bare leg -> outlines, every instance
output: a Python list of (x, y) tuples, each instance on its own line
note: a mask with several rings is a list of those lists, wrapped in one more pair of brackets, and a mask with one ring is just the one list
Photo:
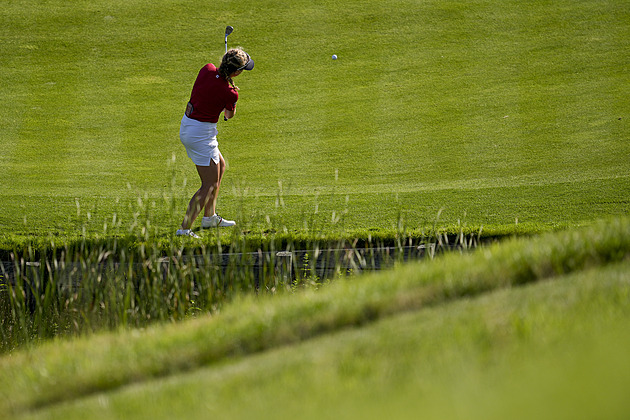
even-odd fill
[(216, 184), (216, 188), (211, 201), (206, 204), (204, 211), (204, 216), (209, 217), (213, 216), (216, 212), (216, 204), (219, 190), (221, 183), (222, 178), (225, 171), (225, 161), (222, 155), (220, 155), (220, 161), (218, 167), (219, 167), (218, 176), (218, 180)]
[(196, 166), (202, 183), (201, 187), (193, 196), (190, 201), (183, 221), (181, 225), (182, 229), (190, 229), (193, 223), (202, 210), (207, 204), (212, 203), (213, 208), (216, 201), (216, 194), (220, 180), (220, 166), (211, 161), (209, 166)]

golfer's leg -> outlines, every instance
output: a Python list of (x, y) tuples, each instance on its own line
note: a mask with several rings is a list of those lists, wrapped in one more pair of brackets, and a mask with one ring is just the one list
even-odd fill
[[(211, 161), (209, 166), (196, 166), (202, 183), (201, 187), (193, 196), (189, 203), (187, 211), (182, 224), (182, 229), (189, 229), (203, 208), (208, 205), (212, 205), (214, 207), (214, 197), (213, 197), (218, 185), (219, 173), (219, 166), (212, 161)], [(214, 215), (214, 208), (212, 210)]]
[(213, 193), (212, 201), (205, 206), (204, 215), (205, 217), (209, 217), (213, 216), (216, 212), (216, 202), (217, 200), (222, 178), (225, 171), (225, 161), (222, 155), (220, 155), (220, 159), (218, 167), (218, 180), (216, 184), (216, 188)]

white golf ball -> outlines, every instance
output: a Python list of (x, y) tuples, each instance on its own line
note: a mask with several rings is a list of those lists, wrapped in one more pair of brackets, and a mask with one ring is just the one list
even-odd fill
[(333, 60), (336, 60), (337, 59), (337, 55), (335, 54), (333, 54), (332, 57)]

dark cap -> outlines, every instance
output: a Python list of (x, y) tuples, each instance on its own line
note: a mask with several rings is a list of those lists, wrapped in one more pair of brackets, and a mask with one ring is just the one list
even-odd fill
[(246, 64), (243, 66), (237, 69), (237, 71), (246, 70), (252, 70), (254, 67), (254, 61), (246, 52), (248, 60)]

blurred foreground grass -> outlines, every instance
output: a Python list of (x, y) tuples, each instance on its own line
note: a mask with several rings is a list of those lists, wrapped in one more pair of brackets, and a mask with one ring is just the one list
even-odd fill
[[(407, 265), (392, 271), (334, 283), (319, 290), (309, 290), (290, 295), (240, 298), (217, 314), (179, 323), (50, 343), (0, 358), (0, 381), (8, 385), (0, 390), (0, 410), (17, 414), (39, 407), (41, 416), (79, 416), (94, 412), (94, 417), (112, 418), (122, 413), (157, 418), (160, 406), (167, 416), (217, 414), (237, 418), (267, 410), (275, 416), (288, 417), (304, 409), (313, 418), (339, 411), (352, 417), (393, 411), (402, 415), (425, 410), (435, 418), (500, 416), (513, 412), (524, 416), (539, 409), (543, 416), (573, 418), (566, 413), (587, 414), (628, 408), (618, 394), (627, 385), (628, 367), (624, 354), (628, 344), (629, 293), (630, 220), (617, 218), (586, 228), (526, 239), (516, 239), (464, 255), (449, 254), (435, 260)], [(593, 400), (583, 397), (593, 391)]]
[(152, 418), (162, 419), (215, 416), (226, 419), (258, 418), (267, 419), (315, 419), (328, 418), (351, 419), (550, 419), (622, 419), (629, 411), (630, 365), (627, 358), (630, 342), (627, 326), (630, 321), (630, 264), (625, 262), (600, 269), (594, 269), (519, 288), (495, 291), (483, 296), (453, 302), (398, 315), (355, 329), (345, 329), (299, 344), (280, 348), (256, 355), (231, 359), (192, 371), (46, 407), (23, 417), (33, 419), (59, 418), (72, 419)]

